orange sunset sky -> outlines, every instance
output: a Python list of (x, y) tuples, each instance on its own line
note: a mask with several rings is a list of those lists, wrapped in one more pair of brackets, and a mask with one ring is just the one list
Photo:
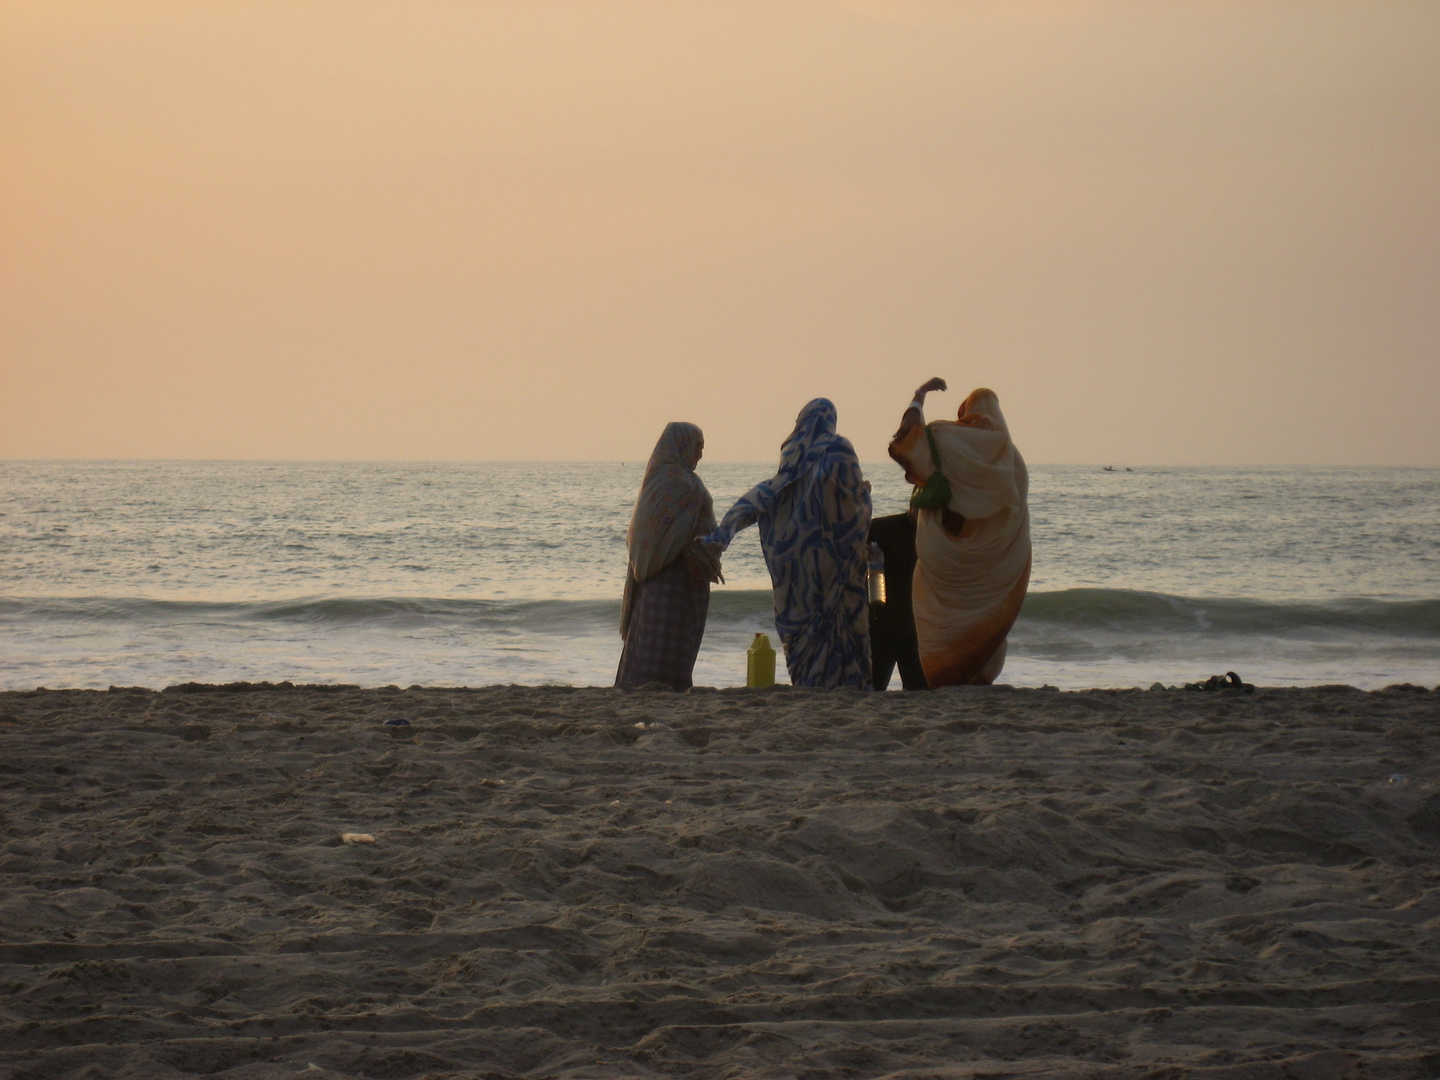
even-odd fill
[(1019, 445), (1033, 463), (1440, 464), (1440, 3), (1424, 2), (829, 0), (570, 2), (33, 0), (0, 4), (0, 457), (643, 460), (667, 419), (699, 422), (713, 460), (769, 461), (807, 398), (831, 396), (863, 461), (877, 461), (911, 390), (932, 373), (951, 380), (929, 415), (946, 415), (975, 384), (998, 390)]

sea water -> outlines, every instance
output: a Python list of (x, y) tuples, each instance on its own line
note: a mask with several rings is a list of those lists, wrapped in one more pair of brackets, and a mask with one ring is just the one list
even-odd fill
[[(626, 559), (625, 530), (644, 466), (636, 463), (443, 463), (73, 462), (0, 461), (0, 687), (11, 689), (266, 680), (374, 685), (611, 684), (620, 650), (617, 620)], [(1029, 596), (1012, 633), (1002, 682), (1070, 688), (1184, 683), (1229, 670), (1265, 685), (1440, 683), (1440, 469), (1134, 468), (1036, 466), (1030, 471), (1034, 565)], [(715, 588), (695, 679), (700, 685), (744, 685), (745, 649), (756, 631), (774, 632), (767, 575), (753, 528), (740, 536), (725, 557), (726, 585)], [(719, 513), (774, 466), (701, 463)], [(877, 514), (901, 512), (910, 493), (895, 465), (866, 465)]]

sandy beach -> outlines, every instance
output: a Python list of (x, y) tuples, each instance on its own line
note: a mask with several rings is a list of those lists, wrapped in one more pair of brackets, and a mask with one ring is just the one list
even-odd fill
[(1423, 1077), (1440, 1073), (1440, 691), (1332, 688), (1226, 693), (972, 689), (913, 695), (731, 690), (682, 693), (557, 688), (357, 689), (284, 687), (15, 692), (1, 695), (0, 1075), (7, 1077), (1030, 1077)]

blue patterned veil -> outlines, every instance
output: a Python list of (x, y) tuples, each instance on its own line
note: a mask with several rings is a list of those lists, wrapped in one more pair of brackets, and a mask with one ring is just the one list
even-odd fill
[[(799, 412), (793, 431), (782, 444), (778, 469), (772, 478), (758, 484), (737, 501), (718, 528), (704, 539), (727, 547), (736, 533), (759, 520), (763, 544), (769, 549), (767, 516), (785, 491), (823, 460), (828, 452), (839, 446), (853, 454), (849, 441), (836, 434), (837, 412), (830, 399), (815, 398)], [(745, 512), (735, 513), (743, 507)]]

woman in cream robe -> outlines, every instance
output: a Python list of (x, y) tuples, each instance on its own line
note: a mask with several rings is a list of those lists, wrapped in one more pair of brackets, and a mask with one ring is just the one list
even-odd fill
[(936, 470), (931, 440), (940, 457), (939, 470), (949, 482), (950, 498), (944, 507), (919, 511), (916, 536), (917, 561), (912, 593), (920, 657), (929, 687), (992, 683), (1003, 668), (1007, 636), (1026, 595), (1031, 567), (1027, 469), (1011, 438), (995, 392), (978, 388), (962, 403), (955, 421), (924, 422), (923, 403), (927, 391), (947, 388), (943, 380), (933, 379), (918, 391), (889, 450), (912, 484), (923, 487)]

